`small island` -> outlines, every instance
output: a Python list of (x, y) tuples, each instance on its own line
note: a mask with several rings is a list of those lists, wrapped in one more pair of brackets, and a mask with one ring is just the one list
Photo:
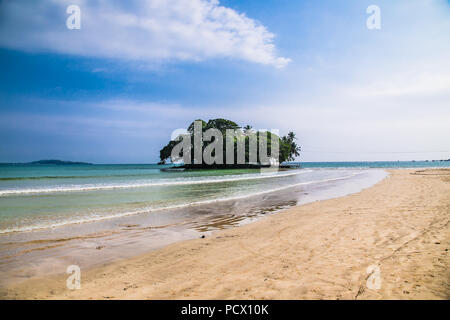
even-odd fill
[[(281, 165), (290, 161), (294, 161), (296, 157), (300, 155), (301, 148), (297, 145), (295, 133), (291, 131), (285, 136), (280, 137), (269, 131), (255, 131), (249, 124), (241, 128), (236, 122), (229, 120), (220, 118), (218, 119), (212, 119), (207, 122), (200, 119), (193, 121), (187, 129), (185, 134), (180, 135), (170, 142), (160, 150), (160, 161), (158, 164), (165, 164), (169, 158), (172, 164), (183, 162), (183, 165), (176, 167), (187, 169), (233, 169), (269, 167), (274, 163), (281, 167), (288, 168), (293, 167), (290, 165)], [(220, 161), (208, 162), (203, 158), (199, 161), (195, 162), (194, 147), (196, 143), (201, 143), (201, 153), (211, 154), (212, 158)], [(184, 138), (188, 141), (189, 147), (180, 151), (176, 149)], [(195, 136), (195, 124), (199, 133), (208, 138), (196, 142)], [(261, 158), (261, 146), (265, 146), (266, 161)], [(274, 153), (272, 151), (272, 144), (277, 144), (278, 151)], [(184, 150), (191, 150), (186, 162)], [(228, 162), (227, 152), (232, 154), (232, 163)], [(207, 134), (212, 130), (217, 134), (215, 135)], [(271, 163), (268, 163), (269, 153)], [(216, 156), (220, 152), (222, 156)]]
[(61, 160), (55, 160), (51, 159), (53, 160), (40, 160), (26, 163), (26, 164), (33, 165), (92, 165), (92, 163), (82, 162), (65, 161)]

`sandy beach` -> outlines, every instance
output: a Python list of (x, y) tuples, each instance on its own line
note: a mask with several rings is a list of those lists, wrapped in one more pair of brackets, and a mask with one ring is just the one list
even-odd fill
[[(30, 280), (0, 289), (0, 299), (265, 299), (450, 299), (450, 275), (448, 250), (450, 246), (450, 169), (404, 169), (390, 171), (390, 176), (369, 189), (344, 197), (311, 203), (289, 209), (244, 226), (217, 232), (206, 238), (179, 242), (143, 255), (87, 270), (82, 270), (80, 290), (70, 290), (66, 288), (67, 273)], [(367, 273), (368, 266), (376, 266), (380, 269), (381, 289), (368, 288), (366, 282), (371, 275)]]

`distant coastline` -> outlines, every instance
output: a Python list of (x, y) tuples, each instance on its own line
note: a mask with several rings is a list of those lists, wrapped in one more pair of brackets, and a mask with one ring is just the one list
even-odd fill
[(39, 160), (30, 162), (18, 163), (2, 163), (0, 164), (7, 165), (93, 165), (93, 163), (81, 162), (68, 161), (49, 159), (51, 160)]

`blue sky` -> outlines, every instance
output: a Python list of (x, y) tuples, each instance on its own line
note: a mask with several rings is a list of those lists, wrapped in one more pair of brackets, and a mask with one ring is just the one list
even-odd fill
[[(234, 1), (172, 0), (126, 1), (0, 1), (0, 162), (17, 162), (51, 158), (104, 163), (150, 163), (158, 161), (159, 149), (167, 142), (173, 130), (187, 127), (193, 119), (229, 118), (243, 125), (250, 124), (259, 129), (295, 130), (303, 150), (300, 161), (318, 161), (450, 159), (450, 2), (437, 0), (364, 1), (360, 0), (310, 1), (262, 1), (254, 0)], [(77, 3), (81, 10), (81, 30), (66, 29), (66, 7)], [(381, 8), (381, 30), (368, 30), (366, 8), (374, 3)]]

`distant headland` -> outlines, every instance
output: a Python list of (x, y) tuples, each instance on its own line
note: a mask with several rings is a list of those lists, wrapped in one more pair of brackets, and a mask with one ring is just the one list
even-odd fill
[(55, 160), (51, 159), (53, 160), (42, 160), (34, 161), (26, 163), (26, 164), (37, 165), (92, 165), (92, 163), (82, 162), (65, 161), (61, 160)]

